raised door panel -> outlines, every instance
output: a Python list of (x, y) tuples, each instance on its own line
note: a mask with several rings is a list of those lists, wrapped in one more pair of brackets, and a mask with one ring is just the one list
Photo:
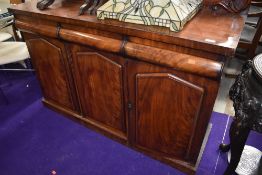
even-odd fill
[(61, 51), (64, 50), (62, 43), (54, 40), (53, 41), (37, 38), (33, 39), (27, 39), (27, 43), (31, 57), (33, 61), (34, 66), (37, 72), (37, 75), (40, 82), (44, 97), (47, 100), (55, 103), (63, 107), (73, 110), (75, 109), (72, 100), (70, 93), (68, 80), (66, 71), (65, 62), (64, 64), (65, 58), (64, 53)]
[(74, 73), (81, 105), (83, 116), (93, 122), (99, 127), (103, 129), (108, 128), (107, 132), (108, 131), (121, 137), (125, 137), (126, 128), (124, 110), (124, 87), (123, 83), (124, 65), (124, 59), (117, 58), (110, 54), (103, 53), (99, 53), (90, 49), (85, 48), (77, 51), (73, 49), (73, 57)]
[(184, 159), (187, 155), (189, 151), (195, 124), (197, 120), (202, 102), (204, 91), (203, 89), (189, 82), (179, 78), (174, 75), (167, 73), (151, 73), (147, 74), (136, 74), (136, 131), (135, 144), (140, 147), (162, 154), (164, 154), (170, 157), (174, 157)]

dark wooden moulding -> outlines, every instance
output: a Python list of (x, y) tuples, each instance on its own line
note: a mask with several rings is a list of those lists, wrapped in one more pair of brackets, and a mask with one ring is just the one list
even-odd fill
[(236, 14), (222, 14), (212, 11), (208, 8), (202, 9), (185, 27), (181, 33), (170, 32), (168, 28), (153, 27), (124, 23), (112, 20), (98, 21), (95, 16), (87, 15), (78, 16), (78, 12), (81, 2), (57, 1), (46, 10), (41, 11), (36, 8), (37, 1), (33, 0), (24, 4), (14, 6), (9, 9), (15, 16), (15, 27), (22, 31), (22, 35), (27, 43), (29, 50), (43, 93), (43, 102), (49, 107), (70, 117), (91, 128), (128, 146), (166, 163), (188, 174), (194, 174), (197, 168), (197, 160), (212, 111), (217, 94), (224, 63), (226, 59), (232, 57), (236, 49), (244, 22), (244, 17)]

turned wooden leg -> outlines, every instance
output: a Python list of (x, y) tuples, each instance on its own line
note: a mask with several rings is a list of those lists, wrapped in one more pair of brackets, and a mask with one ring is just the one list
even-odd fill
[(54, 3), (55, 0), (42, 0), (37, 3), (37, 8), (41, 10), (43, 10), (47, 8), (49, 6)]
[(247, 139), (250, 131), (250, 129), (246, 127), (241, 127), (240, 123), (236, 123), (238, 122), (235, 120), (234, 120), (230, 128), (230, 145), (220, 146), (223, 148), (225, 148), (225, 150), (230, 149), (231, 151), (231, 157), (230, 162), (225, 172), (224, 171), (224, 175), (232, 175), (237, 167), (239, 162)]
[[(237, 77), (235, 82), (230, 89), (229, 94), (230, 98), (233, 102), (233, 104), (235, 111), (235, 119), (231, 125), (230, 130), (230, 145), (221, 144), (220, 149), (225, 152), (231, 149), (231, 159), (229, 165), (223, 175), (232, 175), (237, 167), (239, 162), (248, 136), (251, 129), (259, 130), (260, 126), (261, 112), (260, 114), (262, 104), (261, 103), (262, 98), (261, 93), (261, 85), (257, 76), (262, 78), (262, 71), (260, 75), (261, 67), (260, 61), (262, 56), (254, 57), (255, 62), (249, 61), (243, 65), (241, 73)], [(255, 66), (259, 67), (254, 72), (253, 69), (257, 67)], [(254, 77), (255, 74), (257, 77)]]

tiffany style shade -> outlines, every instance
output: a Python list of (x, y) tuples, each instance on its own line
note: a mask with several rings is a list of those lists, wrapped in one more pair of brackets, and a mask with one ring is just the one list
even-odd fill
[(138, 24), (151, 25), (155, 25), (160, 26), (169, 27), (171, 31), (180, 31), (186, 23), (188, 21), (198, 12), (202, 5), (202, 0), (110, 0), (102, 6), (97, 10), (97, 15), (98, 19), (103, 19), (107, 18), (116, 19), (120, 21), (129, 22)]

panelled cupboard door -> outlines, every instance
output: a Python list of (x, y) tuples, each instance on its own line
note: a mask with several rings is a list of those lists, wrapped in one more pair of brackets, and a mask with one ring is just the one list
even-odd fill
[(94, 50), (89, 48), (76, 45), (70, 45), (71, 49), (73, 62), (73, 70), (76, 83), (81, 106), (83, 115), (91, 124), (95, 125), (101, 129), (106, 131), (122, 139), (126, 140), (126, 123), (124, 105), (125, 101), (124, 92), (124, 85), (125, 59), (122, 58), (115, 55)]
[[(205, 118), (201, 112), (204, 104), (210, 105), (206, 98), (207, 89), (203, 86), (206, 82), (198, 78), (199, 82), (194, 80), (194, 77), (177, 72), (173, 70), (145, 63), (129, 60), (128, 65), (130, 94), (130, 98), (133, 105), (134, 106), (130, 115), (131, 135), (132, 144), (136, 147), (154, 155), (187, 162), (194, 162), (197, 156), (194, 152), (194, 147), (198, 147), (200, 149), (202, 138), (197, 138), (198, 134), (197, 127), (202, 124), (199, 123), (201, 117)], [(198, 133), (205, 132), (205, 126)], [(209, 116), (212, 111), (206, 111)]]
[(73, 103), (72, 97), (70, 93), (70, 88), (67, 74), (66, 69), (66, 56), (65, 49), (63, 43), (53, 39), (46, 39), (28, 36), (25, 34), (26, 39), (30, 54), (40, 82), (45, 100), (46, 100), (60, 106), (71, 110), (75, 110), (75, 107)]

